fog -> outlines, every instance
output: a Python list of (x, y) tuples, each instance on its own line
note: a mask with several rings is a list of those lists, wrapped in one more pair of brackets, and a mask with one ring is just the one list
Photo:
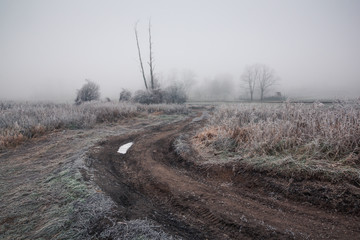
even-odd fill
[(300, 1), (290, 0), (255, 1), (225, 0), (138, 1), (134, 0), (113, 1), (87, 0), (0, 0), (0, 99), (30, 100), (73, 101), (77, 90), (89, 79), (99, 84), (102, 98), (117, 99), (122, 88), (133, 90), (144, 89), (138, 58), (133, 26), (138, 22), (139, 39), (146, 69), (148, 56), (148, 24), (151, 17), (153, 49), (156, 76), (163, 85), (175, 79), (187, 80), (192, 96), (197, 96), (206, 85), (210, 95), (212, 90), (208, 83), (217, 81), (216, 86), (230, 86), (231, 92), (224, 93), (234, 99), (245, 92), (241, 87), (240, 77), (247, 66), (257, 63), (265, 64), (274, 70), (280, 81), (271, 89), (290, 97), (313, 98), (360, 97), (360, 0), (304, 0)]

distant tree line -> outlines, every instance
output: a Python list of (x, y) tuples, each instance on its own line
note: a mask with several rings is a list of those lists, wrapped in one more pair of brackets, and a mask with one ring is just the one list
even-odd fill
[[(187, 98), (185, 91), (185, 87), (180, 83), (174, 82), (167, 87), (163, 90), (159, 88), (151, 91), (145, 90), (140, 90), (136, 91), (134, 95), (127, 89), (123, 89), (120, 93), (119, 102), (135, 102), (145, 104), (158, 104), (162, 103), (177, 104), (181, 104), (186, 102)], [(77, 96), (76, 94), (75, 104), (79, 105), (84, 102), (100, 100), (100, 89), (99, 85), (90, 80), (86, 80), (86, 82), (81, 89), (77, 90)], [(108, 102), (111, 99), (106, 98)]]
[[(151, 21), (149, 21), (148, 28), (149, 58), (148, 64), (149, 68), (149, 75), (146, 74), (141, 50), (137, 28), (138, 23), (135, 24), (134, 29), (137, 50), (141, 74), (145, 86), (145, 90), (139, 90), (132, 94), (128, 89), (123, 89), (120, 93), (119, 101), (131, 101), (145, 104), (176, 103), (180, 104), (186, 102), (190, 89), (195, 84), (195, 74), (191, 71), (187, 71), (180, 80), (175, 73), (167, 82), (166, 87), (162, 87), (155, 75), (155, 69), (153, 53), (152, 30)], [(275, 71), (266, 65), (262, 64), (255, 64), (250, 66), (246, 67), (240, 79), (242, 89), (246, 90), (250, 97), (250, 101), (254, 101), (254, 95), (259, 96), (260, 101), (264, 101), (267, 93), (278, 81)], [(194, 97), (200, 100), (234, 100), (236, 91), (233, 79), (230, 75), (219, 75), (212, 79), (206, 79), (204, 83), (191, 91)], [(78, 92), (74, 103), (79, 104), (86, 101), (99, 100), (100, 96), (99, 85), (87, 79), (85, 84)], [(277, 99), (282, 97), (280, 92), (277, 92), (276, 96), (272, 96), (272, 99)]]

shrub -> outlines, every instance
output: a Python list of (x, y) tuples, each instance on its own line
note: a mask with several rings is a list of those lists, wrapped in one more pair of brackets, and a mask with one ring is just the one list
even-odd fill
[(121, 91), (119, 100), (120, 102), (125, 101), (130, 101), (132, 96), (131, 92), (130, 91), (126, 89), (122, 89), (122, 91)]
[(78, 105), (82, 103), (83, 102), (97, 100), (99, 100), (100, 96), (99, 85), (89, 80), (85, 80), (87, 81), (87, 83), (83, 85), (81, 89), (77, 91), (77, 96), (75, 100), (75, 103)]
[(148, 91), (140, 90), (134, 93), (133, 101), (138, 103), (145, 104), (158, 104), (163, 102), (163, 92), (159, 89), (155, 89), (157, 90), (150, 90)]
[(172, 103), (181, 104), (185, 102), (186, 102), (187, 98), (185, 90), (183, 86), (178, 84), (173, 84), (165, 89), (164, 94), (164, 101), (167, 103)]
[(177, 84), (173, 84), (168, 87), (164, 90), (158, 89), (145, 91), (143, 90), (136, 91), (133, 98), (133, 101), (138, 103), (145, 104), (157, 104), (161, 103), (174, 104), (181, 104), (185, 102), (186, 102), (187, 98), (184, 87), (181, 85)]

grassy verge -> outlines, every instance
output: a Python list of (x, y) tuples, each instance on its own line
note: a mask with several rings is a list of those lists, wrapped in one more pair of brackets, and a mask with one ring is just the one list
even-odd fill
[(345, 179), (356, 182), (360, 185), (360, 101), (342, 102), (326, 105), (320, 103), (306, 104), (288, 102), (280, 104), (245, 104), (221, 106), (217, 108), (205, 127), (196, 133), (191, 142), (196, 149), (206, 155), (210, 159), (214, 159), (226, 161), (240, 161), (254, 168), (287, 176), (297, 176), (301, 178), (319, 178), (334, 181)]
[(69, 129), (92, 128), (96, 123), (109, 122), (116, 122), (122, 119), (131, 118), (140, 114), (144, 114), (158, 112), (169, 114), (176, 113), (183, 114), (188, 112), (184, 105), (170, 105), (164, 104), (148, 105), (144, 105), (127, 102), (118, 103), (112, 102), (90, 102), (79, 105), (44, 103), (27, 103), (5, 102), (0, 102), (0, 150), (17, 145), (28, 139), (35, 137), (56, 129)]

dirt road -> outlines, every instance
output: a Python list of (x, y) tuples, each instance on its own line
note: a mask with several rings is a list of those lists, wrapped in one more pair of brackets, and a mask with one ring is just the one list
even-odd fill
[[(126, 219), (149, 218), (161, 224), (168, 232), (186, 239), (360, 239), (360, 220), (357, 213), (346, 212), (340, 213), (331, 208), (305, 202), (289, 193), (277, 192), (272, 188), (267, 188), (267, 181), (285, 186), (281, 191), (286, 191), (286, 186), (292, 184), (284, 180), (249, 172), (239, 167), (230, 168), (226, 166), (206, 165), (200, 164), (195, 153), (189, 155), (187, 160), (178, 156), (172, 150), (172, 143), (175, 137), (181, 133), (185, 133), (200, 127), (202, 121), (194, 122), (190, 119), (173, 124), (157, 127), (133, 134), (124, 135), (110, 138), (91, 154), (94, 159), (93, 165), (96, 183), (117, 202), (122, 216)], [(116, 153), (119, 146), (131, 141), (135, 142), (126, 155)]]
[(89, 160), (87, 153), (98, 143), (110, 136), (116, 136), (135, 133), (154, 126), (168, 124), (184, 117), (173, 115), (150, 115), (124, 120), (115, 124), (101, 124), (89, 129), (65, 130), (52, 132), (0, 153), (0, 239), (89, 239), (96, 234), (90, 231), (102, 219), (112, 210), (113, 204), (90, 179), (90, 175), (86, 175), (86, 165)]
[[(180, 134), (185, 134), (200, 128), (204, 122), (201, 117), (187, 117), (154, 114), (153, 116), (126, 120), (116, 124), (101, 124), (92, 129), (57, 131), (33, 140), (13, 149), (0, 153), (0, 239), (110, 239), (114, 231), (131, 232), (130, 220), (147, 219), (151, 222), (150, 230), (163, 230), (171, 235), (187, 239), (360, 239), (359, 199), (355, 193), (360, 190), (358, 186), (353, 186), (352, 196), (343, 190), (339, 195), (352, 197), (341, 202), (346, 205), (332, 208), (332, 202), (323, 191), (300, 192), (304, 184), (328, 187), (329, 183), (318, 182), (296, 183), (297, 189), (292, 182), (251, 171), (235, 164), (216, 165), (202, 164), (202, 159), (194, 152), (190, 152), (183, 158), (174, 153), (173, 140)], [(118, 146), (131, 141), (135, 142), (126, 155), (117, 154)], [(168, 239), (168, 235), (151, 233), (164, 239)], [(144, 222), (132, 229), (144, 228)], [(143, 236), (141, 231), (137, 236)], [(110, 225), (111, 231), (106, 230)], [(111, 197), (115, 204), (107, 196)]]

